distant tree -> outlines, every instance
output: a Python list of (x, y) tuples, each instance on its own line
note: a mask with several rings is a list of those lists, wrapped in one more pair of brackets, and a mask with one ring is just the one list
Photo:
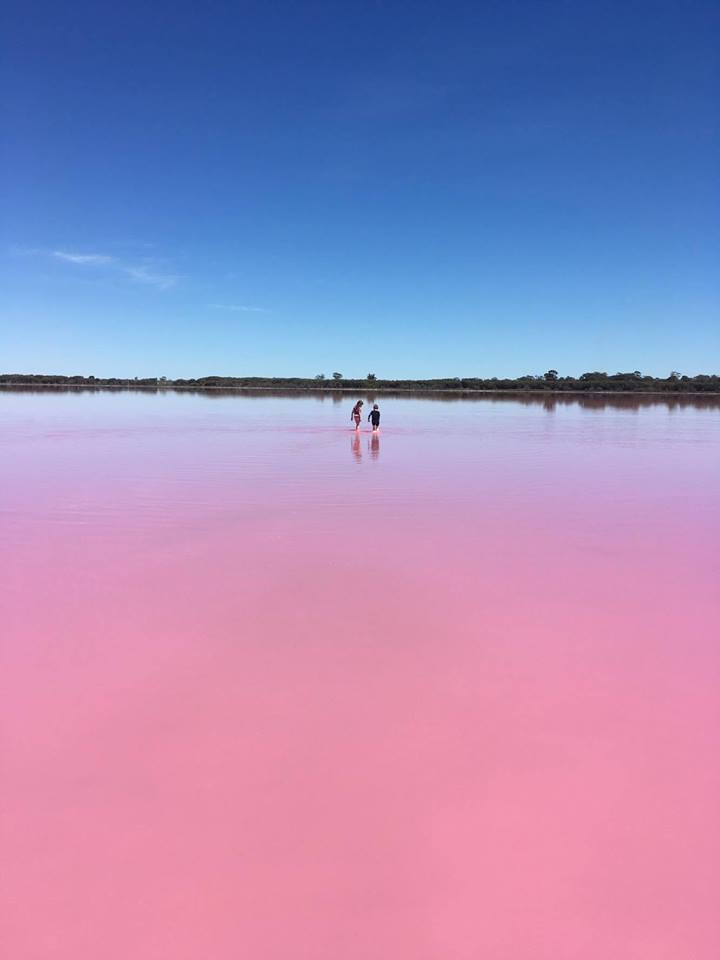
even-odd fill
[(544, 375), (544, 379), (547, 381), (556, 381), (558, 378), (558, 371), (553, 369), (549, 369)]
[(642, 375), (641, 371), (637, 370), (636, 369), (633, 373), (633, 376), (638, 379), (642, 378)]
[(377, 378), (376, 374), (372, 373), (368, 373), (367, 378), (367, 380), (373, 382), (377, 380)]
[(343, 377), (342, 373), (338, 372), (333, 372), (332, 376), (335, 381), (339, 381), (343, 379)]
[(674, 370), (672, 371), (671, 371), (669, 379), (675, 380), (679, 379), (681, 375), (679, 371)]
[(321, 381), (325, 380), (325, 375), (321, 373), (321, 374), (316, 375), (314, 379), (317, 381)]

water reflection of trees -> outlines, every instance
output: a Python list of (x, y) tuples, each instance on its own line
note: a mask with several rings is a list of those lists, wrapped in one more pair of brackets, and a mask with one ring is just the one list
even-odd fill
[(308, 397), (317, 400), (329, 399), (335, 404), (341, 404), (361, 396), (370, 404), (379, 400), (421, 400), (431, 403), (473, 403), (514, 404), (529, 407), (540, 407), (552, 413), (559, 407), (577, 407), (588, 410), (616, 409), (621, 410), (637, 410), (655, 407), (670, 409), (720, 409), (720, 395), (682, 394), (559, 393), (555, 394), (512, 391), (512, 393), (441, 391), (384, 390), (365, 393), (361, 390), (303, 390), (243, 388), (210, 388), (139, 386), (32, 385), (27, 384), (7, 386), (0, 384), (0, 393), (25, 394), (93, 394), (102, 393), (125, 394), (162, 394), (177, 393), (202, 397), (209, 400), (233, 397), (242, 397), (251, 399)]

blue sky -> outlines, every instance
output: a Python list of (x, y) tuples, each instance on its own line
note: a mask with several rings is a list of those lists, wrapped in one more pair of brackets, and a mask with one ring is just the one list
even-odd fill
[(488, 2), (240, 2), (9, 3), (3, 20), (4, 193), (0, 247), (0, 371), (142, 376), (344, 374), (348, 376), (480, 376), (638, 369), (660, 375), (720, 371), (718, 79), (720, 16), (716, 2), (543, 0)]

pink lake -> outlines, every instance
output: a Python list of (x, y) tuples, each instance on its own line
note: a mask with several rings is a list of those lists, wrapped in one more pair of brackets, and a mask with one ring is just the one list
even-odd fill
[(381, 397), (381, 436), (350, 431), (350, 399), (176, 393), (0, 391), (2, 578), (0, 851), (3, 955), (12, 960), (716, 960), (720, 953), (720, 709), (720, 400), (701, 403), (409, 399)]

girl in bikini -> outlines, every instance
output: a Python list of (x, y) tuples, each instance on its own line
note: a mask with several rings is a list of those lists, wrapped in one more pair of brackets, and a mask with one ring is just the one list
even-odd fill
[(354, 420), (355, 426), (356, 431), (360, 429), (360, 423), (361, 421), (363, 401), (359, 400), (354, 406), (352, 410), (351, 416), (351, 420)]

